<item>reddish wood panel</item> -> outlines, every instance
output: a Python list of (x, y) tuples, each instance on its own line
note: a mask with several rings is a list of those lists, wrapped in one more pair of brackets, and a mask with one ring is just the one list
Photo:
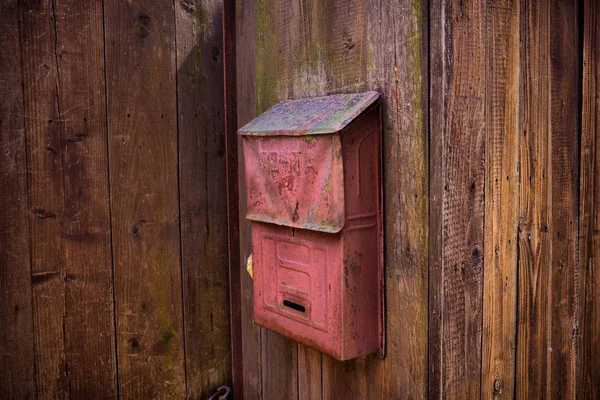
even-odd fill
[(0, 11), (0, 25), (4, 30), (0, 36), (0, 100), (0, 188), (0, 262), (0, 363), (0, 392), (6, 398), (36, 398), (36, 389), (34, 371), (34, 345), (32, 307), (32, 291), (30, 261), (30, 246), (27, 183), (27, 170), (23, 102), (23, 79), (21, 67), (19, 25), (17, 1), (5, 3)]
[(481, 398), (513, 398), (515, 385), (516, 315), (517, 287), (517, 257), (519, 168), (518, 167), (519, 144), (519, 30), (513, 27), (519, 26), (519, 2), (514, 0), (487, 3), (486, 11), (486, 81), (485, 102), (486, 124), (485, 149), (486, 164), (485, 175), (485, 218), (483, 312), (482, 367)]
[(184, 334), (182, 320), (182, 285), (180, 251), (180, 224), (178, 199), (177, 136), (175, 18), (173, 3), (164, 1), (143, 2), (106, 1), (104, 5), (108, 110), (108, 142), (110, 161), (110, 200), (112, 216), (119, 382), (120, 396), (124, 398), (185, 398)]
[(27, 151), (29, 205), (28, 209), (31, 229), (31, 281), (33, 285), (33, 302), (36, 352), (36, 379), (38, 398), (67, 398), (69, 385), (65, 361), (65, 342), (64, 321), (66, 310), (66, 270), (62, 261), (61, 224), (64, 214), (63, 144), (61, 137), (60, 112), (58, 108), (58, 82), (54, 12), (50, 2), (39, 2), (36, 7), (20, 10), (20, 39), (22, 51), (25, 126)]
[(578, 57), (572, 57), (579, 48), (579, 13), (576, 4), (545, 0), (535, 7), (524, 1), (521, 6), (522, 33), (521, 68), (521, 106), (522, 136), (520, 150), (521, 179), (520, 184), (519, 267), (517, 353), (517, 398), (527, 398), (541, 396), (548, 398), (566, 398), (574, 396), (575, 383), (577, 328), (577, 289), (578, 269), (577, 252), (579, 165), (579, 98), (581, 67)]
[(591, 0), (584, 3), (583, 16), (583, 90), (581, 146), (581, 179), (579, 208), (580, 214), (579, 231), (580, 289), (579, 303), (581, 309), (579, 331), (577, 381), (577, 397), (583, 399), (595, 399), (600, 397), (600, 314), (600, 278), (598, 269), (600, 266), (600, 112), (600, 3)]
[(182, 262), (183, 272), (183, 292), (187, 385), (187, 398), (204, 398), (210, 396), (215, 389), (225, 384), (231, 385), (231, 360), (228, 270), (227, 207), (227, 186), (225, 158), (222, 11), (220, 1), (176, 2), (177, 70), (180, 193)]
[(76, 0), (55, 0), (53, 6), (56, 36), (55, 52), (58, 71), (58, 109), (60, 113), (60, 131), (62, 146), (62, 155), (64, 203), (63, 218), (61, 222), (62, 236), (61, 262), (64, 268), (66, 305), (64, 320), (66, 369), (68, 367), (69, 393), (74, 398), (116, 398), (116, 362), (110, 224), (110, 215), (108, 197), (108, 164), (106, 126), (106, 103), (104, 77), (103, 16), (101, 4), (80, 2)]
[[(245, 198), (245, 181), (238, 177), (240, 198), (239, 203), (240, 211), (239, 216), (240, 258), (241, 314), (242, 347), (233, 351), (241, 351), (243, 358), (243, 399), (262, 399), (261, 328), (253, 323), (253, 289), (252, 280), (246, 270), (246, 261), (251, 252), (251, 236), (250, 223), (246, 221), (245, 216), (246, 205)], [(256, 48), (256, 20), (255, 16), (256, 0), (236, 1), (236, 64), (237, 116), (238, 128), (256, 117), (256, 64), (255, 60)], [(238, 146), (239, 177), (245, 177), (243, 158), (241, 146)]]
[(89, 5), (66, 1), (31, 4), (21, 10), (21, 28), (25, 97), (25, 112), (30, 202), (32, 273), (37, 356), (36, 360), (38, 393), (40, 397), (116, 398), (116, 381), (112, 284), (105, 120), (104, 59), (102, 36), (102, 10), (100, 5)]
[(435, 16), (444, 18), (431, 34), (442, 35), (436, 49), (442, 53), (432, 54), (432, 64), (441, 63), (442, 79), (432, 89), (432, 97), (442, 96), (444, 103), (436, 103), (431, 113), (444, 113), (443, 122), (436, 118), (435, 122), (441, 130), (436, 132), (441, 143), (440, 159), (431, 158), (434, 163), (441, 163), (441, 171), (436, 173), (435, 196), (442, 196), (442, 204), (435, 211), (441, 211), (441, 221), (433, 224), (442, 231), (431, 238), (442, 241), (433, 245), (441, 258), (441, 265), (436, 266), (433, 289), (439, 289), (433, 307), (441, 313), (441, 320), (435, 321), (430, 329), (430, 341), (441, 341), (441, 345), (435, 347), (431, 359), (429, 383), (435, 392), (429, 394), (451, 398), (476, 398), (480, 397), (483, 275), (484, 166), (485, 120), (485, 66), (484, 3), (479, 1), (449, 1), (438, 4)]

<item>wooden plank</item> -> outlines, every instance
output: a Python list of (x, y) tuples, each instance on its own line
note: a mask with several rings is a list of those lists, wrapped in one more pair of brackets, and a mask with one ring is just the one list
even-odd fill
[(176, 78), (174, 10), (172, 2), (111, 1), (105, 1), (105, 28), (111, 199), (119, 371), (120, 396), (124, 398), (185, 398), (184, 344), (182, 318), (182, 291), (178, 192)]
[(34, 371), (34, 345), (32, 309), (32, 293), (30, 255), (30, 237), (29, 233), (25, 133), (23, 114), (23, 79), (21, 66), (18, 11), (16, 1), (4, 3), (0, 8), (0, 25), (4, 30), (0, 38), (0, 85), (3, 89), (0, 93), (0, 183), (2, 189), (0, 193), (0, 273), (0, 329), (2, 336), (0, 343), (0, 392), (7, 398), (36, 398), (36, 389)]
[(298, 344), (297, 356), (298, 360), (298, 399), (302, 400), (321, 399), (323, 398), (322, 376), (322, 353), (303, 345)]
[(581, 264), (580, 277), (580, 298), (581, 315), (579, 329), (577, 398), (586, 399), (600, 398), (600, 332), (600, 278), (597, 271), (600, 266), (600, 141), (599, 137), (600, 121), (600, 32), (600, 5), (595, 1), (584, 2), (583, 17), (583, 102), (582, 107), (580, 209), (579, 259)]
[(67, 398), (69, 394), (69, 384), (65, 360), (66, 270), (63, 260), (61, 233), (61, 222), (64, 218), (64, 188), (63, 149), (58, 98), (59, 82), (58, 78), (54, 13), (51, 3), (47, 1), (33, 4), (20, 10), (20, 39), (22, 51), (25, 126), (27, 149), (29, 212), (31, 235), (31, 281), (33, 285), (33, 303), (35, 335), (37, 392), (38, 398)]
[(102, 7), (99, 3), (87, 3), (74, 0), (55, 0), (54, 7), (58, 77), (58, 108), (60, 112), (60, 126), (64, 188), (64, 212), (62, 222), (62, 261), (65, 271), (66, 309), (64, 319), (66, 368), (68, 368), (69, 392), (73, 398), (117, 398), (116, 363), (109, 201), (108, 186), (108, 163), (106, 129), (106, 110)]
[(519, 150), (519, 39), (519, 9), (519, 1), (507, 0), (488, 3), (485, 16), (486, 26), (486, 86), (485, 97), (486, 127), (485, 148), (486, 162), (485, 185), (485, 217), (483, 319), (481, 398), (513, 398), (515, 383), (516, 311), (517, 285), (518, 186), (519, 182), (518, 160)]
[(180, 193), (185, 339), (188, 398), (209, 397), (220, 385), (231, 385), (231, 359), (228, 270), (226, 176), (224, 125), (224, 110), (222, 12), (220, 0), (176, 2), (177, 68)]
[[(452, 398), (480, 398), (483, 272), (484, 158), (485, 106), (485, 77), (483, 16), (484, 8), (481, 1), (448, 1), (439, 5), (434, 15), (445, 20), (436, 23), (435, 29), (436, 35), (442, 35), (440, 44), (435, 47), (441, 54), (431, 55), (437, 59), (431, 63), (442, 62), (443, 80), (432, 87), (432, 97), (443, 96), (444, 104), (436, 104), (431, 113), (444, 112), (444, 119), (441, 134), (441, 166), (436, 175), (443, 185), (441, 212), (441, 225), (435, 225), (436, 230), (441, 228), (441, 237), (434, 233), (433, 239), (441, 239), (442, 243), (433, 244), (436, 252), (441, 251), (441, 268), (436, 265), (435, 273), (442, 274), (431, 278), (434, 282), (432, 290), (439, 289), (440, 300), (434, 298), (434, 310), (441, 312), (441, 321), (434, 321), (430, 333), (431, 340), (442, 344), (432, 350), (441, 352), (431, 355), (430, 362), (440, 363), (433, 367), (430, 363), (430, 385), (435, 388), (434, 395)], [(434, 123), (439, 128), (440, 120), (436, 119)]]
[(367, 1), (367, 16), (366, 59), (371, 60), (367, 67), (367, 89), (377, 88), (383, 95), (383, 143), (384, 199), (386, 311), (386, 356), (383, 361), (371, 356), (367, 359), (367, 396), (373, 398), (427, 398), (428, 271), (429, 200), (429, 120), (427, 79), (428, 73), (428, 14), (426, 1)]
[[(239, 203), (240, 239), (241, 322), (242, 338), (243, 370), (243, 398), (247, 400), (263, 399), (262, 387), (261, 328), (253, 323), (253, 287), (252, 280), (246, 270), (246, 261), (251, 252), (251, 231), (250, 224), (245, 217), (246, 204), (243, 155), (238, 141), (239, 179), (239, 187), (240, 199)], [(237, 114), (238, 128), (256, 117), (256, 45), (256, 0), (237, 0), (236, 5), (236, 44), (237, 106)]]
[(55, 397), (116, 398), (116, 374), (108, 196), (105, 102), (102, 35), (102, 5), (89, 5), (66, 1), (38, 3), (22, 10), (22, 31), (26, 126), (28, 150), (29, 190), (32, 235), (32, 280), (34, 288), (34, 310), (36, 333), (38, 392), (40, 397)]
[(428, 287), (429, 291), (428, 350), (428, 388), (427, 399), (440, 399), (443, 395), (442, 363), (443, 323), (443, 217), (443, 203), (444, 187), (442, 155), (444, 140), (443, 132), (446, 121), (446, 114), (444, 110), (446, 87), (445, 72), (444, 39), (445, 24), (443, 8), (443, 0), (431, 0), (429, 7), (429, 95), (430, 124), (429, 165), (429, 257), (428, 263), (429, 273)]
[(578, 272), (577, 253), (579, 144), (578, 119), (580, 76), (579, 58), (574, 56), (579, 46), (577, 5), (556, 1), (545, 1), (534, 7), (524, 2), (521, 8), (523, 43), (521, 54), (522, 75), (524, 80), (522, 87), (521, 118), (524, 122), (520, 158), (521, 173), (520, 200), (519, 271), (517, 381), (517, 397), (573, 398), (575, 386), (575, 345), (577, 338), (576, 284)]
[(264, 399), (283, 400), (298, 399), (298, 385), (297, 344), (290, 339), (276, 333), (263, 328), (261, 332), (262, 358), (262, 393)]
[(232, 390), (239, 397), (243, 396), (244, 385), (243, 372), (242, 311), (241, 277), (240, 262), (240, 215), (239, 154), (239, 138), (237, 134), (237, 87), (236, 34), (236, 0), (225, 0), (223, 4), (222, 21), (223, 55), (222, 60), (224, 83), (224, 127), (227, 189), (228, 261), (229, 289), (230, 309), (230, 319), (232, 371)]

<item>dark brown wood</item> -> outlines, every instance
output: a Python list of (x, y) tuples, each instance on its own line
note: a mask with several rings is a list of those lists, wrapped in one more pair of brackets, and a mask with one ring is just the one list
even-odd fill
[(575, 346), (577, 339), (577, 289), (576, 284), (578, 273), (577, 250), (579, 163), (579, 115), (580, 65), (578, 57), (574, 57), (579, 48), (577, 4), (554, 1), (544, 1), (534, 7), (526, 1), (521, 4), (522, 35), (521, 64), (521, 106), (522, 136), (520, 149), (520, 207), (517, 363), (517, 397), (572, 398), (574, 394), (576, 357)]
[(583, 17), (583, 81), (581, 149), (581, 184), (580, 188), (579, 257), (581, 268), (579, 277), (580, 283), (580, 301), (581, 313), (579, 329), (577, 383), (577, 398), (584, 399), (600, 398), (600, 323), (600, 278), (597, 273), (600, 265), (600, 109), (600, 3), (589, 0), (584, 2)]
[[(442, 54), (432, 55), (433, 69), (438, 68), (437, 63), (442, 62), (442, 81), (432, 87), (432, 97), (443, 96), (445, 104), (436, 104), (431, 113), (444, 113), (443, 130), (436, 133), (442, 136), (441, 158), (433, 161), (442, 163), (439, 178), (443, 187), (441, 211), (441, 226), (441, 236), (433, 236), (443, 242), (432, 245), (441, 253), (441, 268), (436, 267), (437, 276), (433, 277), (434, 283), (441, 291), (436, 294), (442, 299), (433, 307), (441, 313), (441, 321), (434, 322), (435, 331), (429, 328), (434, 342), (441, 338), (441, 346), (432, 350), (441, 352), (431, 355), (430, 361), (438, 364), (430, 367), (431, 374), (429, 383), (431, 387), (440, 388), (436, 396), (465, 399), (480, 397), (483, 274), (484, 160), (485, 116), (485, 47), (483, 22), (484, 4), (479, 1), (448, 1), (441, 4), (441, 13), (435, 15), (445, 19), (431, 31), (442, 35), (441, 46), (435, 48)], [(435, 124), (442, 122), (436, 117)]]
[(221, 0), (214, 0), (207, 2), (194, 1), (186, 2), (176, 2), (177, 83), (181, 228), (186, 363), (187, 377), (187, 397), (192, 399), (209, 397), (220, 385), (231, 385), (231, 359), (228, 269), (227, 262), (228, 254), (225, 147), (222, 14)]
[(486, 159), (485, 180), (485, 219), (483, 313), (482, 366), (481, 399), (495, 398), (508, 399), (514, 398), (516, 331), (518, 204), (519, 176), (518, 162), (519, 150), (519, 29), (519, 2), (514, 0), (487, 3), (485, 16), (486, 40), (486, 80), (485, 101), (486, 123), (485, 150)]
[(231, 349), (232, 388), (237, 398), (243, 398), (243, 389), (244, 385), (243, 372), (242, 312), (240, 257), (240, 228), (239, 187), (239, 166), (237, 126), (237, 96), (236, 27), (236, 0), (225, 0), (223, 4), (222, 33), (223, 48), (224, 108), (226, 158), (227, 196), (228, 255), (230, 319)]
[[(244, 179), (239, 179), (239, 197), (240, 257), (241, 314), (242, 349), (243, 359), (243, 398), (247, 400), (258, 400), (263, 398), (262, 389), (261, 328), (253, 324), (253, 291), (252, 280), (246, 270), (247, 257), (251, 254), (251, 235), (250, 224), (245, 218), (245, 184)], [(254, 118), (257, 114), (256, 105), (256, 64), (255, 60), (256, 48), (256, 20), (255, 16), (256, 0), (236, 1), (236, 75), (237, 119), (239, 128)], [(239, 177), (244, 177), (244, 166), (241, 146), (238, 146)]]
[(29, 203), (28, 208), (31, 233), (31, 280), (33, 287), (33, 304), (35, 333), (37, 394), (39, 398), (65, 398), (69, 396), (69, 385), (66, 366), (64, 319), (66, 312), (66, 267), (63, 263), (61, 232), (61, 222), (64, 216), (64, 189), (63, 148), (58, 97), (59, 80), (57, 72), (57, 63), (55, 25), (52, 3), (47, 2), (20, 9), (20, 41), (22, 49), (25, 131), (26, 135)]
[(102, 43), (102, 10), (100, 4), (92, 5), (66, 1), (55, 1), (26, 6), (21, 11), (26, 131), (28, 147), (29, 205), (32, 234), (32, 275), (37, 356), (36, 360), (38, 393), (40, 397), (55, 397), (116, 398), (116, 374), (108, 196), (104, 78), (104, 53)]
[(182, 318), (182, 289), (177, 157), (176, 56), (173, 2), (125, 2), (108, 0), (104, 2), (108, 109), (108, 122), (112, 223), (120, 397), (125, 398), (185, 398), (184, 337)]
[(64, 266), (66, 306), (64, 318), (65, 344), (70, 394), (73, 398), (102, 399), (117, 397), (111, 248), (106, 125), (106, 111), (102, 7), (99, 2), (89, 3), (72, 0), (54, 0), (54, 9), (58, 79), (58, 108), (60, 112), (64, 190), (64, 214), (61, 222), (62, 234), (61, 260)]
[(262, 355), (262, 398), (267, 399), (279, 400), (298, 399), (298, 384), (297, 345), (292, 340), (273, 332), (263, 328), (261, 333)]
[(429, 253), (428, 266), (429, 278), (428, 361), (428, 399), (441, 399), (443, 395), (442, 379), (443, 309), (442, 305), (443, 273), (443, 221), (442, 216), (444, 188), (443, 170), (441, 161), (444, 142), (444, 135), (442, 135), (446, 121), (446, 114), (444, 110), (445, 99), (444, 56), (444, 38), (445, 22), (443, 16), (443, 0), (431, 0), (429, 11), (429, 110), (430, 134), (429, 149), (429, 217)]
[(16, 1), (4, 3), (0, 9), (0, 25), (2, 29), (0, 37), (0, 103), (0, 191), (0, 284), (0, 391), (6, 399), (35, 398), (36, 390), (34, 371), (34, 345), (32, 307), (32, 291), (30, 259), (30, 243), (27, 186), (27, 170), (23, 102), (23, 78), (21, 66), (21, 50), (19, 32), (19, 18)]

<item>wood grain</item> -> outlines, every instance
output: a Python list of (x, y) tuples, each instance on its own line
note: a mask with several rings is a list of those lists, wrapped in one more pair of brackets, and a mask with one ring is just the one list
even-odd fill
[(58, 59), (56, 51), (56, 30), (53, 3), (45, 1), (20, 9), (20, 40), (22, 48), (25, 129), (27, 148), (29, 211), (31, 235), (31, 280), (33, 287), (33, 304), (35, 333), (37, 394), (39, 398), (67, 398), (69, 394), (69, 380), (67, 368), (65, 343), (66, 339), (65, 324), (67, 310), (66, 283), (67, 270), (63, 247), (61, 223), (64, 219), (65, 209), (62, 126), (60, 121)]
[(60, 112), (64, 190), (64, 212), (62, 222), (62, 261), (65, 271), (66, 308), (64, 319), (65, 343), (70, 395), (75, 398), (117, 398), (116, 363), (110, 224), (106, 122), (106, 110), (102, 8), (100, 3), (84, 3), (73, 0), (54, 0), (58, 78), (58, 105)]
[(580, 168), (581, 174), (579, 210), (580, 214), (579, 231), (580, 289), (579, 301), (581, 312), (579, 329), (577, 383), (577, 398), (586, 399), (594, 399), (600, 397), (600, 330), (600, 278), (597, 271), (600, 266), (600, 141), (599, 137), (600, 121), (600, 25), (600, 5), (594, 1), (585, 1), (583, 12), (583, 80), (581, 148), (581, 161)]
[(429, 120), (430, 127), (429, 156), (429, 228), (428, 290), (429, 309), (428, 316), (428, 368), (427, 372), (428, 382), (427, 399), (440, 399), (443, 395), (442, 363), (443, 339), (443, 221), (442, 215), (444, 190), (444, 180), (441, 160), (443, 155), (444, 139), (443, 133), (446, 120), (446, 114), (444, 110), (446, 87), (445, 73), (444, 38), (445, 23), (443, 15), (443, 0), (431, 0), (429, 11)]
[(231, 385), (231, 359), (228, 270), (226, 178), (224, 124), (224, 109), (222, 15), (221, 1), (176, 1), (177, 75), (181, 229), (185, 338), (187, 381), (187, 397), (192, 399), (209, 397), (220, 385)]
[(545, 1), (534, 7), (524, 2), (521, 6), (522, 31), (521, 70), (523, 81), (521, 88), (521, 119), (523, 123), (520, 156), (521, 176), (520, 185), (519, 267), (517, 353), (517, 397), (569, 398), (574, 396), (575, 382), (575, 344), (577, 340), (577, 294), (576, 285), (578, 273), (577, 251), (579, 143), (578, 145), (580, 70), (579, 60), (572, 55), (579, 48), (578, 29), (578, 11), (576, 5), (553, 1)]
[(517, 287), (517, 256), (519, 172), (518, 166), (519, 142), (519, 30), (513, 28), (519, 25), (519, 1), (508, 0), (487, 3), (485, 18), (486, 24), (486, 88), (485, 95), (486, 129), (485, 146), (486, 162), (485, 185), (485, 219), (483, 311), (482, 365), (481, 398), (513, 398), (515, 385), (516, 313)]
[[(246, 270), (246, 261), (252, 250), (250, 222), (245, 219), (246, 205), (243, 155), (241, 150), (240, 139), (238, 143), (239, 187), (240, 260), (242, 349), (243, 361), (243, 398), (249, 400), (262, 399), (262, 385), (261, 328), (253, 323), (253, 285), (252, 280)], [(236, 5), (236, 43), (237, 107), (237, 115), (238, 127), (241, 127), (257, 116), (256, 80), (256, 21), (255, 12), (257, 5), (255, 0), (237, 0)]]
[[(431, 30), (442, 36), (440, 45), (435, 48), (443, 53), (433, 55), (437, 60), (431, 63), (442, 62), (442, 81), (432, 88), (432, 96), (443, 96), (444, 104), (436, 104), (431, 113), (444, 112), (442, 131), (437, 133), (442, 141), (440, 156), (441, 170), (436, 177), (443, 185), (441, 212), (441, 223), (433, 222), (436, 229), (441, 229), (441, 236), (432, 236), (443, 242), (434, 244), (436, 253), (441, 250), (441, 269), (438, 265), (435, 270), (440, 275), (430, 278), (435, 281), (432, 289), (438, 289), (435, 309), (441, 311), (441, 321), (434, 321), (434, 330), (430, 328), (431, 341), (441, 341), (441, 346), (432, 349), (441, 353), (431, 355), (430, 362), (440, 363), (434, 366), (430, 365), (430, 386), (438, 389), (434, 395), (450, 398), (476, 398), (480, 397), (483, 270), (484, 169), (485, 109), (485, 37), (483, 28), (484, 6), (480, 1), (450, 1), (440, 4), (435, 16), (445, 19)], [(440, 124), (440, 120), (436, 119), (433, 124)]]
[(179, 206), (178, 201), (177, 136), (175, 18), (173, 3), (165, 2), (105, 1), (105, 28), (111, 199), (112, 216), (120, 396), (124, 398), (185, 398), (184, 335), (182, 320), (182, 293)]
[(0, 8), (0, 25), (5, 29), (0, 36), (0, 85), (3, 89), (0, 93), (0, 188), (0, 255), (0, 330), (2, 338), (0, 342), (0, 392), (6, 398), (36, 398), (36, 386), (34, 372), (34, 343), (32, 309), (32, 294), (27, 183), (27, 169), (23, 101), (23, 78), (21, 66), (21, 50), (19, 32), (19, 18), (16, 1), (4, 3)]

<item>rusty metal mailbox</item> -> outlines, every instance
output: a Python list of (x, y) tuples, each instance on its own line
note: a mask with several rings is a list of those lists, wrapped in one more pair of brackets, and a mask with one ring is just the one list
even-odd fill
[(381, 176), (381, 114), (377, 91), (281, 102), (238, 130), (243, 137), (247, 216), (252, 222), (254, 293), (254, 322), (343, 361), (374, 352), (383, 357), (384, 344), (383, 248)]

